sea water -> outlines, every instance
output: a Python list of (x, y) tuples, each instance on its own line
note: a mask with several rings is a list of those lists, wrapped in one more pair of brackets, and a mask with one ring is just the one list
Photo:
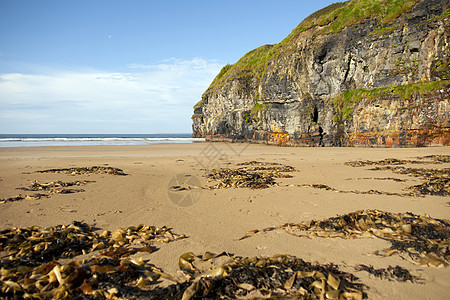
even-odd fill
[(188, 143), (204, 141), (202, 138), (192, 138), (190, 133), (184, 134), (0, 134), (0, 147), (26, 147), (49, 146), (76, 146), (99, 145), (143, 145), (165, 143)]

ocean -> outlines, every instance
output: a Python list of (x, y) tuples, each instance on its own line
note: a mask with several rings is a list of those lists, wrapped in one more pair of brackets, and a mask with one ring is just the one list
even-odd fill
[(0, 134), (0, 147), (27, 147), (50, 146), (76, 146), (99, 145), (144, 145), (164, 143), (188, 143), (204, 141), (204, 138), (192, 138), (190, 133), (185, 134)]

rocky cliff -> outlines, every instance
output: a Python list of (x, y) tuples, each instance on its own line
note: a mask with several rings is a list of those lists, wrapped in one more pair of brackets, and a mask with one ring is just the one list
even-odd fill
[(234, 140), (298, 146), (403, 146), (450, 145), (450, 69), (449, 65), (450, 49), (450, 5), (448, 0), (402, 0), (398, 1), (382, 0), (351, 0), (346, 2), (333, 4), (309, 16), (279, 44), (262, 46), (246, 54), (235, 64), (225, 66), (217, 76), (194, 108), (193, 123), (193, 137), (204, 137), (208, 140)]

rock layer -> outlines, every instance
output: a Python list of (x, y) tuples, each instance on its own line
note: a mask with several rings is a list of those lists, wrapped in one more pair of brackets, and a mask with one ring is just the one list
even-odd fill
[[(246, 141), (295, 146), (377, 146), (382, 147), (403, 146), (450, 145), (450, 73), (449, 68), (450, 44), (450, 3), (445, 0), (426, 0), (404, 1), (399, 8), (387, 1), (350, 0), (344, 3), (334, 4), (308, 17), (283, 41), (275, 45), (266, 45), (249, 52), (235, 64), (225, 66), (202, 97), (201, 101), (194, 106), (193, 125), (193, 136), (214, 140)], [(356, 19), (357, 8), (363, 8), (363, 15)]]

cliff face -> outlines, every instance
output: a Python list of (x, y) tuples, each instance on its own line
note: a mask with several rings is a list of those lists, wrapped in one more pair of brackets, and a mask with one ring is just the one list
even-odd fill
[(240, 140), (282, 145), (315, 146), (397, 146), (450, 145), (450, 69), (449, 65), (450, 49), (450, 4), (447, 0), (384, 1), (352, 0), (344, 3), (334, 4), (308, 17), (283, 41), (275, 45), (266, 45), (249, 52), (235, 64), (225, 66), (202, 97), (201, 101), (194, 106), (193, 125), (193, 137), (206, 137), (209, 140)]

